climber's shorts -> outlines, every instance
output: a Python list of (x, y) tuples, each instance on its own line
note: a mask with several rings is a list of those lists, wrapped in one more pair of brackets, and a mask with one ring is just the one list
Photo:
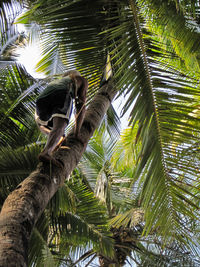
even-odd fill
[(58, 117), (66, 119), (68, 123), (69, 121), (72, 113), (73, 105), (73, 101), (71, 95), (64, 90), (60, 90), (62, 91), (56, 91), (44, 97), (37, 99), (36, 104), (35, 119), (38, 125), (44, 126), (49, 129), (52, 129), (53, 125), (53, 119), (54, 117)]

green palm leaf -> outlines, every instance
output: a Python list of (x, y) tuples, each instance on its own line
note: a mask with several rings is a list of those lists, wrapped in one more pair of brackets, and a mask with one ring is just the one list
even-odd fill
[(199, 26), (198, 27), (199, 7), (197, 1), (181, 1), (181, 3), (176, 2), (172, 2), (167, 0), (162, 1), (146, 0), (146, 4), (149, 8), (145, 10), (147, 15), (149, 13), (149, 22), (161, 38), (167, 40), (166, 43), (170, 44), (173, 48), (176, 54), (181, 57), (182, 63), (183, 65), (183, 61), (190, 70), (198, 75), (199, 69), (199, 54), (200, 52), (198, 44), (200, 38), (198, 30)]
[(35, 98), (38, 94), (45, 82), (35, 80), (28, 74), (24, 68), (19, 65), (16, 65), (5, 68), (1, 73), (0, 76), (0, 97), (1, 103), (0, 112), (1, 116), (0, 121), (1, 126), (0, 135), (0, 142), (1, 146), (11, 146), (13, 149), (19, 145), (25, 145), (33, 142), (33, 139), (30, 142), (30, 137), (35, 136), (34, 141), (36, 141), (38, 137), (38, 131), (35, 125), (34, 118)]
[(38, 161), (37, 157), (39, 153), (41, 150), (41, 146), (34, 144), (31, 145), (26, 147), (21, 147), (17, 149), (9, 148), (0, 148), (0, 182), (1, 192), (5, 199), (8, 194), (15, 189), (17, 185), (31, 173), (36, 167), (38, 163)]
[(52, 255), (48, 246), (48, 240), (49, 224), (48, 217), (47, 217), (44, 212), (40, 217), (37, 223), (32, 232), (30, 240), (29, 253), (28, 258), (29, 256), (29, 266), (43, 266), (41, 265), (50, 266), (46, 264), (50, 261), (55, 264), (55, 260)]
[[(52, 224), (57, 234), (60, 233), (61, 240), (59, 245), (61, 249), (65, 244), (70, 244), (69, 251), (78, 244), (84, 246), (91, 246), (91, 241), (93, 245), (93, 251), (99, 252), (105, 254), (103, 255), (111, 256), (113, 252), (112, 247), (112, 241), (109, 235), (110, 235), (107, 229), (107, 217), (105, 208), (100, 204), (98, 199), (94, 195), (87, 187), (78, 183), (68, 183), (67, 185), (60, 189), (50, 203), (50, 207)], [(54, 203), (59, 203), (59, 211), (56, 207)], [(66, 197), (62, 199), (67, 193), (68, 197), (68, 202)], [(66, 200), (68, 204), (67, 204), (62, 200)], [(55, 198), (58, 200), (55, 202)]]
[(24, 45), (25, 36), (23, 33), (19, 33), (17, 29), (17, 27), (14, 23), (15, 19), (21, 12), (22, 5), (21, 1), (15, 1), (15, 3), (12, 2), (14, 1), (1, 1), (0, 6), (0, 23), (1, 27), (0, 32), (0, 41), (1, 39), (0, 48), (0, 68), (4, 67), (8, 65), (14, 64), (15, 60), (16, 60), (17, 52), (16, 48), (17, 48)]

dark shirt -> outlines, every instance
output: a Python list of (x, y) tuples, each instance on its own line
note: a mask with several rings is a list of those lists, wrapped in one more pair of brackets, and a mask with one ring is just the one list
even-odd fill
[(61, 79), (58, 79), (49, 83), (46, 88), (42, 91), (40, 95), (38, 96), (37, 101), (42, 98), (44, 98), (48, 96), (53, 93), (62, 91), (66, 91), (70, 90), (71, 97), (74, 98), (75, 85), (71, 78), (68, 76), (65, 77)]

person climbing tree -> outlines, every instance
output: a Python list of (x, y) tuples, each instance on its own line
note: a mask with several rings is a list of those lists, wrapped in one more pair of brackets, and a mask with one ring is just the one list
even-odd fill
[(88, 82), (78, 71), (74, 70), (66, 71), (61, 78), (49, 83), (36, 100), (36, 104), (35, 119), (40, 131), (48, 136), (47, 142), (45, 147), (43, 151), (39, 154), (39, 160), (44, 161), (48, 161), (52, 160), (52, 152), (63, 142), (64, 138), (64, 132), (69, 122), (73, 108), (73, 99), (75, 102), (76, 113), (75, 118), (75, 136), (78, 137), (81, 128), (85, 113), (85, 109), (86, 95), (88, 87)]

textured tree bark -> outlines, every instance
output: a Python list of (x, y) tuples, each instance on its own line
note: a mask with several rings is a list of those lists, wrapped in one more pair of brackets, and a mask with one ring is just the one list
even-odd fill
[(116, 89), (112, 87), (112, 80), (101, 88), (92, 101), (87, 110), (86, 114), (80, 133), (81, 133), (79, 139), (75, 138), (73, 133), (69, 134), (64, 147), (55, 152), (54, 157), (55, 158), (63, 162), (64, 168), (60, 168), (47, 163), (39, 163), (36, 170), (27, 177), (8, 197), (5, 201), (0, 214), (0, 267), (24, 267), (28, 265), (28, 245), (31, 233), (34, 226), (42, 212), (43, 212), (49, 201), (68, 176), (69, 176), (80, 160), (89, 140), (100, 123), (116, 93)]

